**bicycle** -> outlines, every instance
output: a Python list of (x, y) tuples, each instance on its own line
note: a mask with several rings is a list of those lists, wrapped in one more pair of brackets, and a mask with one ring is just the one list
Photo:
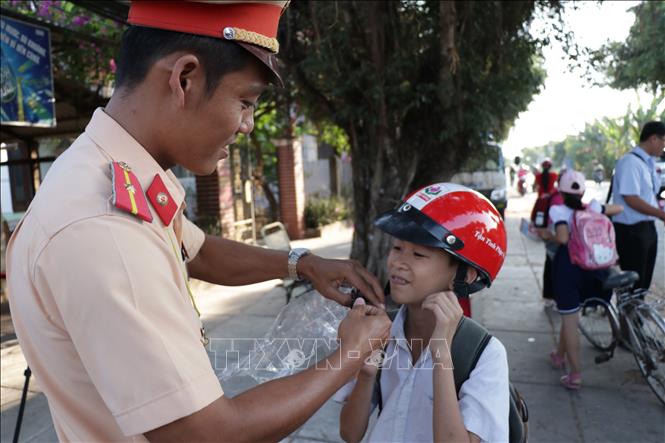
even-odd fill
[(661, 402), (665, 405), (665, 321), (657, 309), (665, 300), (658, 300), (652, 303), (644, 301), (648, 290), (644, 289), (631, 290), (633, 283), (639, 279), (638, 274), (633, 271), (613, 272), (603, 283), (604, 289), (611, 290), (616, 297), (616, 305), (609, 301), (599, 298), (589, 298), (582, 303), (580, 314), (579, 329), (588, 341), (603, 353), (595, 357), (596, 365), (612, 359), (617, 344), (621, 344), (633, 354), (639, 369), (648, 385)]

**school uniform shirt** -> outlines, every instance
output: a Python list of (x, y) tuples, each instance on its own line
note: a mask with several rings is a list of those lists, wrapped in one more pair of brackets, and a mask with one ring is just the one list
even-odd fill
[(626, 154), (617, 161), (614, 178), (612, 195), (614, 203), (623, 206), (624, 210), (618, 214), (612, 217), (613, 222), (629, 225), (633, 225), (640, 222), (657, 220), (657, 218), (637, 211), (625, 203), (624, 196), (638, 196), (651, 206), (658, 207), (656, 196), (660, 187), (660, 179), (656, 171), (655, 160), (640, 147), (636, 146), (632, 151)]
[[(404, 334), (404, 321), (406, 317), (406, 306), (402, 306), (392, 324), (391, 335), (392, 340), (386, 350), (380, 385), (384, 407), (369, 435), (368, 442), (433, 442), (433, 362), (429, 347), (425, 348), (415, 364), (411, 362), (411, 353)], [(469, 377), (462, 385), (459, 392), (459, 409), (466, 429), (479, 436), (482, 442), (507, 442), (509, 437), (509, 373), (505, 348), (499, 340), (492, 336)], [(355, 386), (355, 380), (346, 385), (335, 394), (334, 399), (341, 402), (346, 400)], [(372, 410), (378, 405), (373, 399)]]
[[(102, 110), (98, 108), (83, 133), (54, 163), (10, 241), (7, 253), (9, 300), (16, 333), (26, 359), (47, 399), (56, 432), (61, 441), (146, 441), (142, 434), (200, 410), (221, 396), (223, 392), (201, 340), (201, 323), (189, 299), (183, 256), (195, 257), (204, 241), (204, 233), (183, 216), (185, 191), (171, 172), (165, 172), (136, 140)], [(114, 206), (112, 195), (117, 180), (132, 191), (132, 207), (151, 222)], [(161, 179), (155, 199), (142, 200), (143, 192)], [(122, 162), (125, 167), (120, 176), (112, 173), (111, 162)], [(170, 208), (170, 213), (159, 212)]]
[[(557, 225), (564, 223), (569, 227), (571, 226), (574, 210), (562, 203), (551, 206), (549, 213), (549, 217), (551, 221), (550, 225), (553, 231), (555, 231)], [(586, 206), (584, 209), (599, 213), (603, 213), (603, 205), (594, 199), (592, 199)]]

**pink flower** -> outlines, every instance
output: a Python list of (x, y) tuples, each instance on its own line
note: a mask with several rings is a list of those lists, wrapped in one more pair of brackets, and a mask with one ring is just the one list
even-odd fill
[(79, 26), (83, 26), (90, 21), (90, 18), (89, 17), (80, 15), (81, 16), (76, 16), (72, 21), (73, 24)]
[(115, 60), (112, 58), (109, 63), (111, 72), (114, 73), (116, 72), (116, 68), (117, 68)]
[(46, 0), (42, 2), (39, 5), (38, 15), (41, 17), (48, 17), (50, 14), (49, 10), (51, 3), (51, 1)]

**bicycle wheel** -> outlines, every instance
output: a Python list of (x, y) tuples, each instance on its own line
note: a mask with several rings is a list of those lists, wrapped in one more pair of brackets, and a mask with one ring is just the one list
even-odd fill
[(589, 298), (583, 302), (580, 310), (579, 329), (589, 342), (596, 348), (602, 351), (609, 351), (615, 346), (618, 327), (618, 323), (616, 315), (613, 308), (604, 300), (600, 298)]
[(636, 362), (645, 380), (651, 389), (661, 402), (665, 405), (665, 323), (660, 315), (647, 306), (641, 305), (627, 314), (629, 334)]

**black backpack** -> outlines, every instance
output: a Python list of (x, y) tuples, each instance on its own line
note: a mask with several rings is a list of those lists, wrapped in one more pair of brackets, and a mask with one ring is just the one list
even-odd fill
[[(451, 348), (451, 354), (454, 365), (454, 377), (456, 389), (458, 395), (462, 384), (468, 379), (471, 372), (475, 367), (481, 355), (492, 336), (482, 325), (467, 317), (463, 317), (454, 336)], [(514, 386), (510, 382), (509, 435), (509, 443), (526, 443), (528, 434), (528, 409), (524, 400)], [(379, 415), (383, 406), (380, 386), (381, 368), (380, 366), (376, 376), (375, 392), (378, 398)]]

